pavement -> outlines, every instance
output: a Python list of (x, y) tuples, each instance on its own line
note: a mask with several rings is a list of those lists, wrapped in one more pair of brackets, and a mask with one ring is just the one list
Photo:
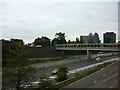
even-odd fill
[(71, 84), (63, 88), (59, 89), (60, 90), (64, 90), (66, 88), (118, 88), (119, 87), (118, 84), (118, 79), (119, 81), (118, 74), (119, 76), (118, 71), (118, 63), (120, 66), (120, 61), (116, 61), (116, 62), (105, 68), (90, 75), (86, 77)]

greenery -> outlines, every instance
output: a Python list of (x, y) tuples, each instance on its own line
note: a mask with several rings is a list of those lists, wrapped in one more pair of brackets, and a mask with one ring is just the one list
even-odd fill
[[(2, 47), (2, 68), (4, 65), (5, 67), (7, 63), (7, 59), (9, 59), (10, 58), (12, 53), (10, 47), (10, 45), (8, 44), (4, 44), (3, 42)], [(7, 52), (7, 53), (6, 54), (6, 52)]]
[[(24, 48), (22, 44), (21, 46), (21, 43), (11, 43), (9, 46), (9, 47), (5, 44), (3, 42), (4, 49), (3, 47), (4, 54), (3, 61), (4, 62), (2, 66), (3, 66), (2, 71), (2, 76), (3, 74), (2, 81), (3, 81), (2, 84), (2, 89), (9, 88), (16, 88), (18, 90), (23, 86), (23, 87), (27, 84), (32, 83), (30, 82), (34, 80), (34, 73), (36, 72), (36, 68), (35, 68), (31, 66), (27, 66), (29, 65), (29, 61), (28, 56), (29, 52), (26, 52), (22, 49)], [(9, 51), (6, 53), (4, 53), (5, 51)]]
[(42, 76), (40, 76), (40, 81), (39, 86), (40, 88), (44, 88), (49, 86), (52, 85), (52, 81), (50, 80), (48, 76), (44, 75)]
[(35, 47), (37, 45), (46, 46), (50, 46), (50, 39), (47, 37), (42, 36), (40, 39), (39, 37), (35, 39), (34, 43)]
[(65, 66), (61, 66), (58, 68), (58, 72), (63, 72), (67, 73), (67, 67)]
[(61, 60), (61, 58), (58, 58), (54, 59), (50, 59), (44, 60), (46, 59), (36, 60), (29, 60), (29, 64), (31, 65), (32, 64), (42, 63), (46, 62), (47, 63), (48, 62), (57, 61)]
[(24, 47), (24, 43), (22, 42), (10, 42), (3, 40), (2, 41), (2, 67), (9, 66), (7, 65), (13, 61), (13, 59), (14, 59), (18, 57), (20, 56), (18, 55), (22, 55), (24, 53), (24, 54), (28, 52), (23, 52), (22, 51)]
[(80, 41), (78, 37), (76, 39), (76, 43), (80, 43)]
[(55, 36), (55, 37), (52, 41), (52, 46), (55, 46), (55, 44), (66, 44), (66, 41), (65, 36), (66, 38), (65, 33), (59, 32), (60, 33), (56, 33)]
[(65, 66), (60, 66), (58, 70), (56, 81), (61, 82), (59, 81), (63, 81), (67, 79), (67, 67)]
[(67, 78), (67, 74), (65, 72), (61, 72), (57, 74), (57, 76), (56, 81), (60, 82), (66, 80)]

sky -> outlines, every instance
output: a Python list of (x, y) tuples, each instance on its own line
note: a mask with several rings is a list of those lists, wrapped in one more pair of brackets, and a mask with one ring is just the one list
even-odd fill
[(100, 40), (104, 41), (103, 40), (103, 33), (108, 32), (115, 32), (118, 40), (118, 2), (108, 2), (110, 0), (107, 0), (107, 2), (98, 2), (93, 1), (82, 2), (70, 0), (69, 3), (67, 0), (66, 2), (62, 1), (57, 2), (53, 1), (49, 1), (43, 2), (32, 0), (28, 1), (17, 1), (11, 0), (11, 2), (8, 1), (0, 2), (0, 15), (3, 17), (0, 17), (0, 25), (2, 33), (2, 39), (8, 39), (8, 40), (12, 38), (18, 39), (22, 39), (26, 43), (30, 42), (29, 43), (33, 42), (36, 38), (40, 37), (45, 36), (51, 39), (55, 38), (55, 34), (59, 32), (61, 32), (65, 33), (67, 42), (68, 40), (75, 41), (77, 36), (79, 38), (83, 35), (88, 35), (90, 32), (95, 33), (97, 32), (99, 34)]

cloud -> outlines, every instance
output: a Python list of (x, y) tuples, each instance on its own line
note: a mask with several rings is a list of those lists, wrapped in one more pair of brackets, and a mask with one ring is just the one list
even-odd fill
[(74, 2), (75, 3), (63, 2), (55, 3), (57, 2), (44, 3), (40, 3), (32, 2), (34, 3), (28, 2), (21, 2), (19, 3), (15, 2), (13, 3), (3, 3), (0, 10), (0, 14), (2, 15), (2, 22), (3, 38), (12, 38), (10, 37), (18, 38), (22, 38), (26, 41), (33, 41), (37, 36), (41, 37), (42, 35), (47, 36), (52, 39), (54, 38), (55, 33), (59, 32), (60, 31), (65, 32), (67, 36), (67, 39), (75, 40), (75, 37), (80, 35), (83, 34), (87, 34), (90, 32), (98, 32), (102, 39), (102, 36), (103, 32), (111, 30), (117, 32), (117, 18), (118, 20), (117, 3), (115, 2), (107, 3), (105, 2), (98, 2), (100, 3), (93, 2), (81, 3), (83, 2), (78, 3)]

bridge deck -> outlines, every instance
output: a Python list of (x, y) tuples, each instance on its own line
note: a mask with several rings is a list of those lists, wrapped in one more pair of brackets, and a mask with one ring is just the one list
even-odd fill
[(91, 43), (87, 43), (85, 44), (57, 44), (56, 46), (56, 50), (96, 50), (109, 51), (120, 51), (120, 43), (93, 43), (95, 44)]

